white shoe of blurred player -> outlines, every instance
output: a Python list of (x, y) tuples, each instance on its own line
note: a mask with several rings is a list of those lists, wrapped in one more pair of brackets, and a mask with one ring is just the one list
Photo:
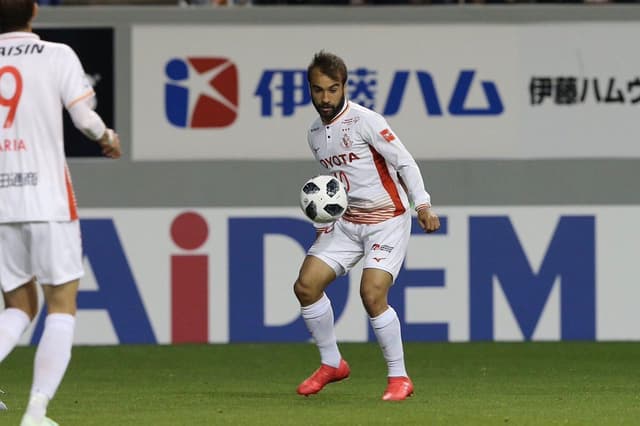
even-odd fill
[(8, 410), (8, 408), (5, 403), (0, 400), (0, 411), (7, 410)]
[(59, 424), (47, 417), (43, 417), (45, 418), (40, 422), (36, 422), (30, 415), (25, 414), (22, 419), (20, 426), (59, 426)]

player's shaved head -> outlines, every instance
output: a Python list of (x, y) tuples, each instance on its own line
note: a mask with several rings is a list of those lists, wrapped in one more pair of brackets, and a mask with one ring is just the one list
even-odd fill
[(35, 0), (0, 0), (0, 33), (24, 30), (28, 28), (30, 22), (33, 17)]
[(347, 68), (343, 60), (337, 55), (322, 50), (315, 54), (312, 61), (308, 66), (307, 75), (309, 82), (312, 69), (318, 69), (321, 73), (326, 75), (336, 81), (340, 81), (345, 85), (347, 81)]

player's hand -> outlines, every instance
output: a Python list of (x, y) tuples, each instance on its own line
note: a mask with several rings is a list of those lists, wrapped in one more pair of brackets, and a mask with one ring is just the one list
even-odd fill
[(102, 154), (107, 157), (115, 159), (120, 158), (122, 153), (119, 135), (111, 129), (106, 129), (103, 135), (99, 141), (98, 139), (98, 143), (102, 149)]
[(428, 206), (427, 208), (420, 209), (417, 213), (418, 217), (418, 221), (421, 227), (425, 232), (430, 233), (437, 231), (440, 227), (440, 223), (439, 218), (436, 213), (431, 210)]

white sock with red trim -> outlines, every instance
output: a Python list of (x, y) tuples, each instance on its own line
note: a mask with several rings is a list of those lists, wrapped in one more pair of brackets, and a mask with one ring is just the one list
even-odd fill
[(396, 311), (390, 305), (387, 310), (378, 316), (369, 319), (388, 366), (388, 377), (408, 377), (405, 366), (400, 324)]
[(322, 297), (314, 303), (308, 306), (301, 308), (302, 316), (308, 329), (312, 335), (319, 350), (321, 358), (321, 363), (337, 368), (340, 364), (341, 356), (337, 345), (337, 341), (334, 328), (334, 317), (332, 307), (329, 299), (324, 292)]

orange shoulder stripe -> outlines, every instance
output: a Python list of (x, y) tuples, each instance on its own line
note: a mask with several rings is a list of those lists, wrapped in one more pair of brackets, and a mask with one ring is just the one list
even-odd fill
[(69, 109), (79, 102), (90, 97), (94, 95), (95, 93), (93, 89), (91, 89), (91, 90), (77, 98), (72, 101), (67, 107), (67, 109)]

